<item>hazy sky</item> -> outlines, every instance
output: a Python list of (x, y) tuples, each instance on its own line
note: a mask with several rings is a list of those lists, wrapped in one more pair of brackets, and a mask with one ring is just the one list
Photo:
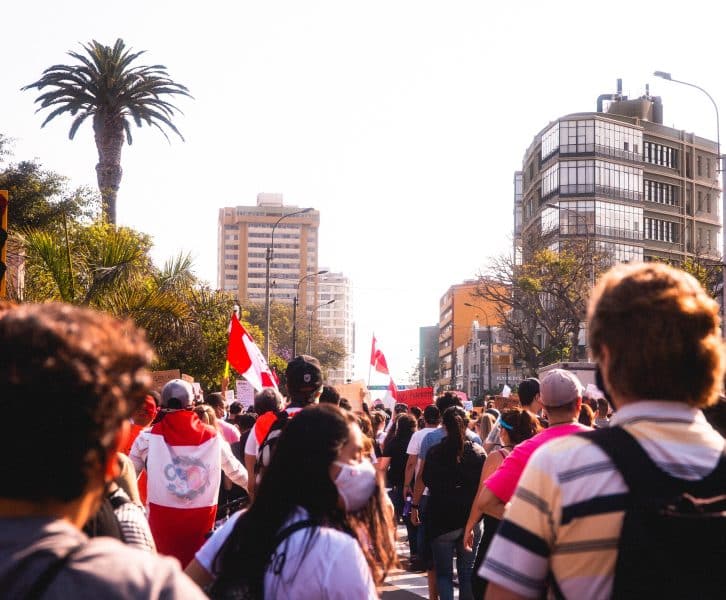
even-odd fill
[(15, 160), (37, 157), (45, 166), (71, 177), (73, 184), (95, 185), (96, 154), (89, 121), (71, 142), (66, 138), (71, 119), (59, 117), (41, 131), (42, 116), (34, 114), (34, 93), (18, 91), (52, 64), (71, 61), (64, 53), (92, 39), (111, 45), (119, 36), (135, 49), (148, 51), (140, 64), (165, 64), (174, 79), (188, 86), (195, 99), (178, 101), (185, 114), (176, 121), (187, 141), (167, 141), (153, 129), (135, 130), (133, 146), (124, 148), (118, 222), (149, 233), (155, 241), (154, 256), (159, 263), (183, 249), (192, 251), (198, 275), (216, 285), (216, 216), (220, 206), (253, 205), (258, 192), (283, 192), (285, 204), (314, 207), (321, 211), (320, 266), (347, 273), (354, 285), (358, 375), (365, 378), (372, 331), (397, 381), (405, 382), (418, 357), (418, 327), (438, 322), (438, 300), (450, 285), (477, 276), (490, 258), (511, 248), (513, 175), (534, 135), (550, 121), (568, 113), (594, 111), (598, 94), (615, 92), (616, 77), (623, 77), (625, 94), (640, 96), (649, 82), (652, 94), (663, 96), (666, 124), (715, 138), (715, 115), (708, 99), (697, 91), (651, 77), (655, 69), (703, 86), (718, 100), (726, 101), (722, 43), (724, 15), (719, 3), (585, 2), (386, 1), (306, 0), (251, 2), (129, 0), (122, 2), (28, 0), (3, 3), (3, 42), (0, 132), (15, 139)]

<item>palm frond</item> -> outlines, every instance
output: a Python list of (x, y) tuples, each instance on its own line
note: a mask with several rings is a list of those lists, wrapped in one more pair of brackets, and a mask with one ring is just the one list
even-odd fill
[(49, 297), (45, 300), (57, 300), (68, 302), (74, 302), (72, 274), (69, 270), (67, 249), (52, 235), (48, 232), (42, 231), (25, 231), (19, 237), (24, 248), (27, 264), (28, 277), (31, 278), (38, 274), (54, 284), (48, 288)]

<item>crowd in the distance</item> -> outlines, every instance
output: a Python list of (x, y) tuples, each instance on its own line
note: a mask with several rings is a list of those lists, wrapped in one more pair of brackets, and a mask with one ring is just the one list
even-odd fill
[(410, 555), (403, 567), (427, 573), (430, 600), (461, 598), (718, 598), (726, 587), (726, 463), (722, 390), (726, 363), (717, 307), (693, 278), (669, 266), (649, 264), (618, 266), (603, 276), (593, 292), (588, 315), (590, 343), (602, 397), (587, 399), (581, 381), (569, 370), (550, 369), (521, 383), (512, 398), (496, 398), (468, 413), (455, 393), (443, 393), (428, 407), (361, 405), (359, 411), (325, 384), (319, 362), (309, 355), (293, 358), (286, 370), (286, 398), (268, 387), (256, 395), (252, 406), (228, 405), (220, 392), (200, 398), (191, 384), (179, 378), (166, 383), (158, 394), (149, 392), (152, 352), (142, 333), (131, 324), (88, 309), (59, 304), (0, 306), (0, 408), (5, 415), (29, 415), (22, 426), (7, 424), (0, 443), (0, 589), (7, 598), (377, 598), (388, 574), (401, 563), (396, 555), (396, 530), (405, 531)]

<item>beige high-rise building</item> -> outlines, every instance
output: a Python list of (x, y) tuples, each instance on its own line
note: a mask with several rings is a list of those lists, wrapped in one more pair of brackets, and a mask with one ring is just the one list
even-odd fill
[(235, 293), (240, 301), (264, 303), (266, 280), (266, 253), (268, 248), (273, 246), (270, 268), (270, 300), (291, 303), (299, 292), (299, 310), (305, 311), (317, 298), (317, 278), (312, 276), (318, 271), (318, 232), (320, 216), (318, 211), (310, 209), (299, 215), (305, 208), (283, 205), (283, 194), (259, 193), (256, 206), (227, 207), (219, 209), (218, 230), (218, 288)]

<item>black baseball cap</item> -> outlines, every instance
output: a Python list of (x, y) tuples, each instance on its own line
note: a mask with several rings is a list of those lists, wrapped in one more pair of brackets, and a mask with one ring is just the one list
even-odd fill
[(319, 389), (323, 384), (322, 373), (319, 361), (314, 357), (307, 355), (299, 355), (289, 362), (286, 371), (287, 390), (290, 395), (301, 394), (309, 394)]

